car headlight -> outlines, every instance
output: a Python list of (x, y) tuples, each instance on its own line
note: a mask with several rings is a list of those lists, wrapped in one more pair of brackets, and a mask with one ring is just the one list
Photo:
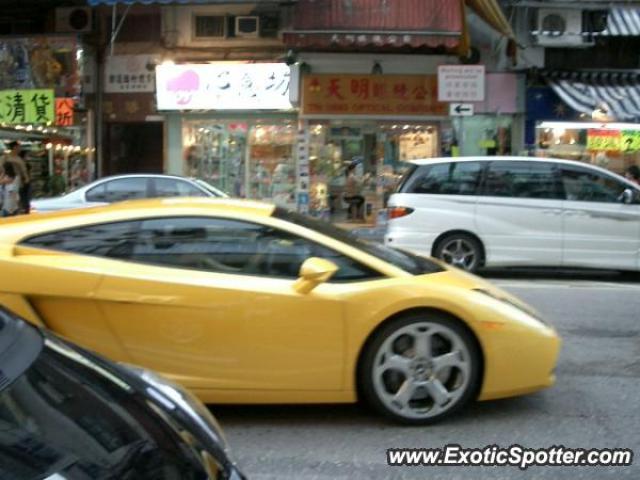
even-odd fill
[(523, 303), (514, 301), (508, 297), (504, 296), (500, 296), (493, 292), (489, 290), (481, 288), (475, 288), (474, 291), (481, 293), (510, 306), (524, 313), (546, 326), (551, 327), (550, 323), (543, 318), (541, 316), (538, 312)]

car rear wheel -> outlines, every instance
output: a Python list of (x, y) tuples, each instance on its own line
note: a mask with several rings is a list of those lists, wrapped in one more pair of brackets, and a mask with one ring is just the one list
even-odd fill
[(408, 316), (390, 323), (378, 332), (365, 351), (359, 373), (362, 394), (373, 407), (385, 415), (399, 422), (409, 424), (427, 424), (435, 422), (458, 410), (476, 394), (480, 373), (480, 356), (475, 341), (465, 328), (445, 315), (434, 313)]
[(470, 235), (462, 233), (457, 233), (448, 235), (439, 241), (435, 249), (434, 256), (456, 267), (470, 272), (474, 272), (480, 267), (482, 259), (482, 248), (480, 242)]

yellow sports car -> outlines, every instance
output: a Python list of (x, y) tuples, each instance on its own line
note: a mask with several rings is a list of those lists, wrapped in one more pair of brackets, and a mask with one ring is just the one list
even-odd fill
[(481, 279), (429, 259), (358, 240), (339, 228), (270, 205), (238, 200), (185, 198), (135, 201), (107, 206), (10, 218), (0, 222), (0, 303), (31, 321), (115, 360), (151, 368), (186, 386), (207, 403), (322, 403), (355, 402), (360, 396), (387, 415), (405, 423), (429, 423), (455, 411), (472, 399), (493, 399), (534, 391), (552, 385), (560, 343), (557, 333), (530, 307)]

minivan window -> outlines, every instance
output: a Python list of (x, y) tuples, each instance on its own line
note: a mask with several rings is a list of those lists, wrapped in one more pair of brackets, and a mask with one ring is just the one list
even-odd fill
[(563, 167), (561, 171), (562, 184), (564, 191), (566, 200), (577, 201), (604, 202), (613, 203), (620, 202), (622, 193), (627, 187), (627, 185), (607, 175), (600, 173), (577, 167)]
[(481, 162), (468, 162), (438, 163), (437, 164), (421, 166), (413, 176), (413, 180), (407, 183), (405, 193), (430, 194), (455, 195), (476, 195), (481, 175)]
[(495, 161), (490, 163), (488, 169), (484, 183), (483, 194), (489, 196), (544, 199), (562, 199), (562, 194), (556, 165), (549, 162), (523, 161)]

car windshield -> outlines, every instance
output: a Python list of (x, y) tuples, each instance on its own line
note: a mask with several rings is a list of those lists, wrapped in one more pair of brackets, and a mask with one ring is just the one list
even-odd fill
[(44, 338), (40, 331), (0, 310), (0, 469), (0, 479), (31, 479), (62, 478), (71, 480), (127, 478), (150, 479), (200, 480), (207, 477), (198, 460), (190, 454), (177, 436), (166, 433), (154, 412), (142, 402), (124, 380), (98, 373), (100, 367), (77, 351), (73, 357), (65, 353), (70, 348), (54, 337)]
[(436, 263), (426, 258), (415, 255), (405, 251), (391, 248), (381, 244), (364, 240), (359, 238), (349, 231), (339, 228), (327, 222), (313, 219), (307, 216), (278, 207), (274, 211), (273, 216), (318, 232), (324, 235), (363, 251), (370, 255), (395, 266), (411, 274), (416, 275), (440, 272), (444, 269)]

